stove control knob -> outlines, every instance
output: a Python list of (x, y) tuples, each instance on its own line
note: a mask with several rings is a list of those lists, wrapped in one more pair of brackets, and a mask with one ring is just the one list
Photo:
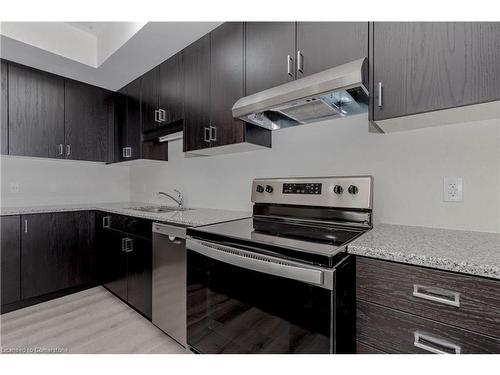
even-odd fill
[(333, 189), (333, 192), (336, 194), (342, 194), (343, 192), (343, 187), (339, 185), (335, 185)]
[(258, 193), (263, 193), (264, 191), (264, 187), (261, 185), (257, 185), (256, 190)]
[(273, 188), (272, 186), (268, 185), (266, 185), (265, 191), (268, 193), (272, 193), (274, 189)]
[(353, 195), (357, 194), (359, 190), (357, 186), (353, 185), (350, 185), (348, 189), (348, 192)]

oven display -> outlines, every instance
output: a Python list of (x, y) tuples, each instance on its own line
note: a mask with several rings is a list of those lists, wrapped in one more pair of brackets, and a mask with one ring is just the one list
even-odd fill
[(313, 195), (317, 194), (321, 194), (322, 183), (284, 183), (282, 193), (285, 194), (309, 194)]

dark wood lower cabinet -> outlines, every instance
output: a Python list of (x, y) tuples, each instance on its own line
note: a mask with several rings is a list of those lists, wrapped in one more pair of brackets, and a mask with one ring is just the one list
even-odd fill
[(127, 302), (147, 317), (151, 318), (152, 314), (152, 244), (150, 240), (135, 236), (129, 236), (131, 243), (131, 250), (127, 253), (128, 273), (128, 295)]
[(105, 230), (97, 237), (99, 252), (101, 255), (100, 269), (101, 281), (106, 288), (125, 301), (127, 300), (127, 257), (122, 248), (122, 240), (124, 236), (122, 233), (111, 230)]
[(20, 216), (5, 216), (0, 219), (1, 235), (0, 255), (1, 275), (1, 291), (0, 300), (2, 306), (19, 301), (21, 297), (20, 282), (20, 269), (21, 265), (20, 242)]

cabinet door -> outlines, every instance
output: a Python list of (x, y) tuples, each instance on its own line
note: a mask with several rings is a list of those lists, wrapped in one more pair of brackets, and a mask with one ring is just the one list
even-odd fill
[(157, 120), (156, 112), (159, 108), (159, 77), (160, 71), (158, 66), (148, 72), (141, 77), (141, 89), (142, 115), (142, 130), (145, 131), (151, 130), (157, 128), (159, 124)]
[(205, 129), (209, 127), (210, 99), (210, 36), (209, 33), (189, 46), (183, 51), (184, 69), (184, 151), (190, 151), (210, 147), (210, 139), (205, 137)]
[(21, 296), (20, 285), (20, 237), (20, 216), (5, 216), (0, 218), (1, 235), (0, 239), (1, 243), (0, 247), (1, 283), (1, 293), (0, 297), (2, 305), (19, 301)]
[[(373, 27), (373, 82), (374, 92), (373, 119), (379, 120), (412, 114), (500, 99), (500, 22), (471, 22), (467, 23), (457, 22), (376, 22)], [(382, 106), (378, 107), (379, 97), (378, 86), (380, 81), (382, 88)]]
[(160, 77), (159, 108), (165, 111), (165, 119), (160, 124), (160, 126), (183, 119), (183, 77), (182, 54), (178, 53), (160, 65)]
[(62, 279), (60, 289), (68, 288), (89, 283), (93, 280), (93, 266), (94, 260), (90, 240), (90, 232), (89, 211), (80, 211), (78, 212), (67, 212), (54, 214), (56, 227), (54, 244), (59, 248), (58, 253), (62, 254), (63, 258)]
[(127, 254), (128, 256), (128, 303), (149, 318), (151, 318), (152, 310), (152, 243), (151, 241), (140, 237), (128, 235), (127, 237), (131, 240), (131, 244)]
[(71, 80), (65, 80), (65, 142), (68, 147), (65, 151), (67, 159), (94, 161), (109, 161), (109, 136), (112, 125), (113, 93), (107, 90), (94, 86)]
[(8, 105), (9, 123), (9, 154), (14, 155), (41, 157), (62, 157), (59, 153), (59, 145), (64, 143), (64, 78), (13, 63), (9, 63), (8, 78), (8, 93), (9, 101)]
[(246, 28), (246, 96), (296, 79), (295, 78), (294, 68), (295, 62), (295, 22), (247, 22)]
[[(141, 141), (142, 137), (141, 126), (140, 97), (141, 79), (136, 79), (120, 90), (115, 100), (115, 123), (116, 139), (117, 145), (114, 160), (119, 161), (133, 160), (141, 158)], [(125, 148), (128, 148), (127, 153), (125, 153)]]
[(1, 85), (0, 98), (0, 110), (1, 114), (0, 125), (0, 154), (4, 155), (8, 155), (8, 63), (4, 60), (0, 60)]
[(124, 149), (127, 145), (127, 104), (126, 87), (116, 92), (114, 96), (114, 136), (113, 159), (114, 162), (120, 162), (126, 160), (124, 152)]
[[(122, 247), (122, 240), (126, 237), (123, 233), (108, 229), (101, 228), (101, 230), (97, 230), (96, 240), (97, 244), (99, 260), (100, 278), (103, 285), (126, 302), (127, 298), (127, 257)], [(99, 227), (99, 219), (95, 225)]]
[(227, 22), (211, 32), (211, 46), (210, 77), (211, 81), (210, 100), (210, 123), (216, 130), (214, 137), (214, 146), (218, 146), (236, 143), (244, 141), (244, 123), (240, 120), (234, 119), (232, 115), (232, 107), (237, 100), (244, 96), (244, 24), (241, 22)]
[(21, 292), (22, 300), (60, 290), (63, 284), (63, 269), (65, 264), (61, 246), (57, 246), (55, 242), (57, 229), (56, 218), (55, 214), (50, 213), (44, 214), (22, 215), (21, 220)]
[(368, 56), (368, 22), (297, 22), (297, 52), (296, 56), (297, 66), (297, 79), (312, 74)]

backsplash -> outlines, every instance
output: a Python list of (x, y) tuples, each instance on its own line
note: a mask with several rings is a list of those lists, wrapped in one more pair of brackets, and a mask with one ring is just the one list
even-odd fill
[[(250, 195), (251, 180), (256, 177), (326, 176), (345, 175), (374, 175), (374, 222), (496, 232), (500, 232), (500, 120), (451, 125), (383, 135), (369, 133), (366, 115), (281, 130), (273, 133), (273, 149), (209, 157), (185, 157), (182, 152), (182, 141), (172, 142), (169, 146), (169, 161), (157, 166), (131, 167), (130, 176), (131, 200), (167, 203), (166, 199), (157, 197), (154, 193), (160, 190), (169, 192), (176, 187), (184, 192), (188, 206), (243, 210), (251, 210)], [(446, 175), (462, 177), (464, 182), (464, 201), (460, 203), (443, 202), (443, 179)]]
[(130, 200), (129, 167), (120, 167), (86, 162), (2, 156), (1, 161), (1, 203), (2, 207), (82, 203), (126, 201)]

